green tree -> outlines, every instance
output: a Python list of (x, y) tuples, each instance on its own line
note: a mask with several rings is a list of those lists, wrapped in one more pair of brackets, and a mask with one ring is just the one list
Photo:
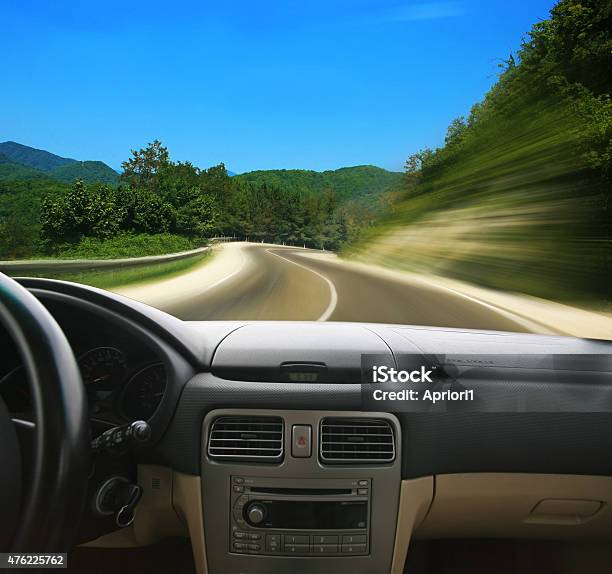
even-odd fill
[(106, 185), (94, 186), (91, 190), (91, 204), (93, 224), (91, 230), (91, 235), (101, 239), (106, 239), (114, 236), (119, 232), (124, 216), (125, 207), (120, 204), (117, 190)]
[(174, 207), (157, 194), (145, 189), (134, 189), (130, 187), (121, 187), (118, 193), (122, 216), (121, 227), (124, 231), (132, 231), (142, 233), (166, 233), (174, 224), (176, 215)]
[(447, 129), (447, 132), (445, 138), (445, 144), (448, 146), (452, 146), (457, 145), (461, 143), (462, 139), (466, 132), (467, 126), (464, 116), (462, 116), (453, 120)]
[(409, 156), (404, 165), (405, 173), (407, 179), (410, 184), (414, 184), (421, 180), (423, 172), (427, 168), (432, 166), (435, 160), (435, 152), (428, 147)]
[(84, 236), (91, 234), (95, 223), (95, 211), (91, 196), (82, 180), (77, 180), (72, 186), (68, 194), (57, 197), (46, 197), (42, 202), (40, 219), (41, 225), (41, 238), (46, 241), (59, 242), (77, 242)]
[(131, 150), (132, 157), (122, 163), (123, 172), (120, 178), (120, 182), (134, 188), (141, 188), (151, 191), (158, 191), (159, 187), (158, 176), (163, 170), (169, 166), (169, 156), (168, 149), (162, 145), (161, 141), (155, 140), (145, 148), (138, 150)]
[(203, 237), (210, 236), (215, 228), (217, 212), (214, 198), (210, 195), (204, 194), (199, 188), (195, 187), (189, 190), (189, 195), (186, 194), (183, 196), (186, 201), (176, 210), (175, 229), (177, 233), (189, 236), (196, 236)]

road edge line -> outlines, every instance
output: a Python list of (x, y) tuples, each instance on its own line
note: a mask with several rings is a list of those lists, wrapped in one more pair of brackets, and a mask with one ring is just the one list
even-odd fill
[(569, 334), (546, 323), (531, 319), (513, 311), (483, 300), (443, 284), (430, 277), (420, 276), (416, 280), (399, 269), (392, 269), (382, 265), (345, 259), (337, 256), (336, 260), (326, 260), (331, 264), (348, 267), (376, 277), (381, 276), (375, 271), (379, 270), (384, 273), (391, 275), (390, 279), (397, 282), (419, 283), (430, 288), (446, 291), (486, 308), (499, 315), (527, 329), (529, 333), (559, 335), (567, 335)]
[(327, 321), (334, 311), (337, 305), (338, 299), (337, 291), (332, 281), (322, 274), (306, 266), (289, 259), (271, 251), (272, 247), (265, 250), (267, 252), (297, 266), (302, 268), (314, 274), (326, 282), (330, 291), (330, 303), (322, 314), (315, 321)]

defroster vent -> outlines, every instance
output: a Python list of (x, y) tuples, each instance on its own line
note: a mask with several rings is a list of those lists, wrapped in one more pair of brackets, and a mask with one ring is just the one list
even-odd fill
[(283, 459), (283, 420), (279, 417), (247, 416), (222, 416), (213, 422), (209, 433), (208, 448), (208, 454), (210, 458), (215, 459), (229, 460), (275, 462)]
[(320, 458), (323, 463), (385, 463), (393, 461), (395, 457), (395, 445), (393, 429), (389, 422), (381, 419), (326, 418), (321, 421), (320, 436)]

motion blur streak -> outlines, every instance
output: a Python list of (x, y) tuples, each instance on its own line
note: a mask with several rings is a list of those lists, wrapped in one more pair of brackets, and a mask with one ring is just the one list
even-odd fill
[(589, 176), (580, 153), (580, 127), (578, 115), (559, 104), (549, 102), (535, 102), (511, 115), (502, 114), (479, 120), (449, 151), (449, 145), (423, 164), (421, 172), (414, 175), (408, 190), (383, 221), (366, 234), (361, 242), (345, 251), (361, 260), (414, 271), (442, 274), (501, 289), (522, 292), (559, 300), (580, 301), (610, 296), (609, 255), (612, 244), (609, 234), (609, 193), (601, 182)]

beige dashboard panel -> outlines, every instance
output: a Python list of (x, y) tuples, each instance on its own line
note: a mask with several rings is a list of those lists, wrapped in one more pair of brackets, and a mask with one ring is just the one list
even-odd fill
[(392, 566), (391, 570), (392, 574), (402, 574), (404, 567), (408, 549), (413, 530), (423, 521), (432, 503), (434, 491), (434, 477), (424, 477), (411, 480), (403, 480), (401, 484), (398, 516)]
[(187, 526), (192, 545), (196, 574), (207, 574), (207, 566), (203, 519), (202, 492), (202, 484), (199, 476), (182, 474), (175, 471), (174, 476), (173, 501), (174, 507), (179, 515), (183, 518)]
[(479, 473), (439, 475), (435, 477), (435, 496), (429, 512), (414, 534), (415, 538), (532, 538), (556, 540), (587, 539), (591, 540), (612, 539), (612, 477), (567, 475)]

